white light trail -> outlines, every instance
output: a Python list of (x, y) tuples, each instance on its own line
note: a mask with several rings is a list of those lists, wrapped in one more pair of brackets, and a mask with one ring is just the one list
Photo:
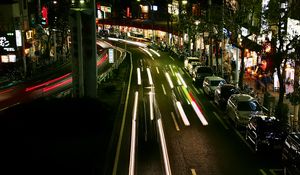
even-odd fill
[(147, 72), (150, 86), (151, 85), (153, 85), (153, 82), (150, 70), (151, 69), (147, 68)]
[(176, 104), (180, 114), (183, 121), (186, 126), (190, 126), (190, 123), (184, 111), (180, 102), (178, 101), (177, 100)]
[(178, 77), (185, 88), (187, 88), (187, 85), (180, 74), (181, 73), (176, 73), (177, 77)]
[(171, 65), (169, 65), (171, 71), (173, 76), (175, 76), (175, 74)]
[[(149, 51), (144, 48), (140, 47), (140, 49), (141, 49), (147, 53), (151, 58), (152, 56), (152, 55)], [(152, 57), (152, 59), (153, 59), (153, 58)]]
[(175, 88), (174, 87), (174, 86), (169, 74), (166, 72), (165, 74), (168, 81), (171, 89)]
[(195, 102), (196, 101), (192, 101), (191, 103), (193, 108), (201, 122), (204, 126), (208, 125), (208, 122), (207, 121), (200, 110)]
[(147, 47), (147, 44), (146, 44), (139, 42), (135, 41), (127, 40), (122, 39), (121, 41), (126, 42), (126, 43), (138, 46), (143, 47)]
[(163, 88), (164, 95), (166, 95), (166, 91), (164, 85), (162, 83), (162, 90)]
[(157, 121), (159, 133), (161, 143), (162, 147), (163, 158), (165, 167), (165, 173), (166, 175), (170, 175), (172, 174), (171, 171), (169, 160), (167, 149), (167, 146), (166, 145), (164, 133), (161, 119), (159, 118)]
[(137, 68), (137, 75), (138, 81), (138, 85), (141, 85), (141, 72), (140, 68)]
[(133, 111), (132, 122), (131, 139), (131, 145), (130, 154), (129, 175), (134, 175), (135, 173), (134, 174), (135, 166), (135, 158), (136, 142), (136, 118), (137, 114), (138, 98), (138, 93), (136, 90), (135, 94), (135, 98)]
[(159, 58), (160, 56), (160, 54), (156, 51), (152, 49), (150, 49), (151, 51), (155, 53)]
[(154, 119), (154, 115), (153, 104), (154, 106), (153, 101), (154, 94), (151, 89), (151, 92), (149, 94), (149, 98), (150, 112), (150, 119), (151, 121)]
[(175, 116), (173, 112), (171, 112), (171, 114), (175, 127), (177, 131), (180, 131), (180, 129), (177, 122), (175, 118)]

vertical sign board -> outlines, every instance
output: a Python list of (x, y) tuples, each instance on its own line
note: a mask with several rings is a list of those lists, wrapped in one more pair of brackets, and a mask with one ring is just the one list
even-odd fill
[(109, 49), (109, 63), (114, 63), (114, 50), (113, 49)]

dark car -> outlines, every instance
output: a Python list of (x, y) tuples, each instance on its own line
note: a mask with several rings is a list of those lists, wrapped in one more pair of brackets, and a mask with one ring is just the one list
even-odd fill
[(248, 140), (252, 143), (253, 143), (255, 151), (260, 151), (264, 149), (264, 148), (270, 150), (280, 150), (282, 147), (287, 134), (286, 134), (285, 130), (280, 121), (276, 118), (272, 116), (268, 116), (261, 114), (258, 115), (254, 114), (255, 115), (251, 115), (249, 122), (246, 127), (246, 140)]
[(293, 132), (289, 134), (285, 140), (282, 151), (282, 158), (283, 162), (288, 174), (293, 175), (300, 174), (300, 132)]
[(214, 73), (213, 72), (212, 68), (207, 66), (198, 66), (200, 67), (196, 67), (196, 69), (194, 71), (192, 77), (193, 75), (193, 80), (195, 83), (195, 84), (200, 86), (201, 88), (203, 85), (203, 81), (205, 77), (209, 76), (213, 76)]
[(240, 93), (239, 92), (239, 89), (235, 86), (232, 84), (222, 84), (224, 85), (219, 85), (216, 89), (214, 93), (214, 102), (220, 106), (222, 107), (226, 107), (227, 101), (231, 95), (236, 94)]

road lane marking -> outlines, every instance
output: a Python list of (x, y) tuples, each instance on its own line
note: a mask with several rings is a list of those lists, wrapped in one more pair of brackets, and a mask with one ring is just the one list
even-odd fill
[(191, 171), (192, 175), (197, 175), (196, 170), (195, 169), (191, 169)]
[(235, 129), (234, 130), (235, 132), (240, 138), (247, 146), (252, 152), (255, 152), (251, 145), (250, 145), (240, 133), (240, 132)]
[(199, 94), (200, 94), (199, 90), (193, 85), (192, 86), (198, 95)]
[(0, 112), (12, 107), (20, 104), (20, 102), (18, 102), (16, 103), (11, 105), (4, 108), (0, 109)]
[(125, 120), (127, 111), (128, 102), (131, 85), (132, 74), (133, 68), (132, 60), (132, 56), (131, 52), (127, 52), (130, 54), (130, 75), (129, 77), (127, 91), (125, 103), (124, 110), (122, 118), (121, 129), (120, 127), (120, 132), (118, 140), (116, 153), (115, 158), (113, 170), (113, 173), (111, 174), (116, 175), (117, 173), (117, 171), (119, 158), (121, 146), (125, 124)]
[(212, 113), (216, 116), (219, 121), (227, 131), (229, 128), (228, 127), (219, 116), (216, 112), (214, 112)]
[(150, 86), (151, 85), (153, 85), (153, 82), (150, 70), (151, 69), (147, 68), (147, 72)]
[(175, 61), (173, 57), (172, 56), (168, 56), (174, 61)]
[(261, 174), (266, 175), (268, 174), (262, 169), (261, 169), (259, 170)]
[(176, 120), (173, 112), (171, 112), (171, 114), (173, 121), (175, 125), (176, 130), (179, 131), (180, 131), (180, 129)]
[(162, 88), (165, 96), (166, 94), (167, 96), (165, 88), (163, 84), (161, 84), (162, 86)]
[(156, 70), (158, 74), (160, 73), (158, 67), (156, 67)]
[(172, 75), (175, 76), (175, 74), (173, 70), (172, 65), (169, 65)]
[(165, 74), (168, 81), (171, 89), (175, 88), (174, 87), (174, 86), (169, 74), (168, 73), (167, 71)]

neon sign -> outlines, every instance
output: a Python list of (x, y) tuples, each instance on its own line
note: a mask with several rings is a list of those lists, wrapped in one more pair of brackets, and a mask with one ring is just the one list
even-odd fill
[(14, 32), (8, 32), (6, 33), (0, 33), (0, 52), (1, 56), (3, 54), (9, 54), (7, 53), (15, 52), (16, 50), (16, 36)]

